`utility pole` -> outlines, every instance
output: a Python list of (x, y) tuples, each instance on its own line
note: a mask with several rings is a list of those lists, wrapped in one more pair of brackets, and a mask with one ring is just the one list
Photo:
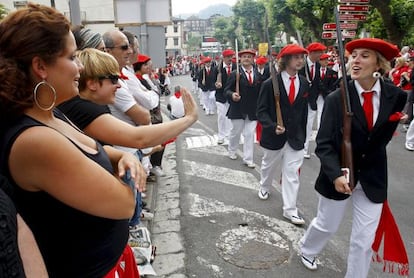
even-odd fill
[[(70, 20), (73, 26), (80, 25), (81, 23), (81, 16), (80, 9), (79, 0), (70, 0), (67, 2), (69, 2)], [(51, 0), (53, 1), (55, 0)]]

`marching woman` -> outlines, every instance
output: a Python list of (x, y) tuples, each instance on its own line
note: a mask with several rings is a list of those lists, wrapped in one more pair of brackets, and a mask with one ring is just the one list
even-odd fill
[(337, 90), (326, 97), (319, 132), (316, 139), (317, 144), (316, 153), (320, 160), (321, 164), (320, 172), (316, 182), (315, 188), (319, 195), (319, 203), (316, 217), (312, 220), (306, 232), (301, 241), (302, 262), (307, 269), (317, 270), (316, 257), (322, 250), (328, 241), (337, 230), (342, 220), (348, 205), (352, 206), (353, 216), (351, 237), (345, 277), (350, 278), (367, 277), (373, 252), (371, 248), (375, 239), (382, 239), (376, 237), (376, 230), (380, 231), (380, 217), (388, 216), (387, 193), (387, 160), (386, 147), (392, 137), (401, 117), (401, 113), (406, 101), (407, 94), (389, 82), (384, 82), (380, 76), (391, 69), (389, 61), (399, 54), (398, 48), (391, 44), (382, 40), (373, 38), (366, 38), (352, 41), (346, 44), (345, 49), (351, 53), (349, 91), (350, 103), (353, 114), (351, 128), (351, 137), (353, 161), (353, 172), (355, 183), (355, 188), (351, 188), (344, 173), (341, 169), (341, 148), (343, 132), (343, 113), (341, 101), (341, 91)]

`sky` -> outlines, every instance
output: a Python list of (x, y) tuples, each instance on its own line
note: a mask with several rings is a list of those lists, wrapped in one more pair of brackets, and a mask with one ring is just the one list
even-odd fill
[(172, 8), (172, 12), (173, 16), (180, 14), (187, 13), (197, 13), (201, 10), (211, 5), (218, 4), (227, 4), (231, 6), (232, 6), (238, 1), (236, 0), (171, 0)]

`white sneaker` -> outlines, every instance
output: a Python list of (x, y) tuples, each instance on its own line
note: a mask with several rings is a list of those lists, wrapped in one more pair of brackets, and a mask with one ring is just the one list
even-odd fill
[(282, 215), (287, 219), (290, 220), (291, 223), (297, 225), (301, 225), (305, 224), (305, 220), (300, 216), (298, 215), (294, 215), (290, 216), (285, 214)]
[(267, 200), (269, 197), (269, 192), (261, 190), (260, 188), (258, 192), (258, 197), (262, 200)]
[(405, 148), (410, 151), (414, 151), (414, 144), (412, 143), (405, 143)]
[(310, 159), (310, 155), (309, 150), (304, 150), (304, 158), (309, 159)]
[(165, 175), (165, 174), (161, 168), (160, 166), (157, 166), (153, 167), (150, 171), (155, 175), (158, 177), (164, 177)]
[(140, 218), (142, 220), (152, 220), (154, 218), (154, 214), (146, 211), (142, 210)]
[(302, 264), (308, 269), (313, 271), (316, 270), (317, 270), (318, 265), (317, 267), (316, 257), (308, 257), (302, 254), (301, 257)]
[(237, 159), (237, 155), (235, 154), (229, 154), (229, 158), (233, 160), (236, 160)]
[(255, 168), (255, 164), (251, 162), (248, 162), (244, 161), (243, 164), (250, 168)]

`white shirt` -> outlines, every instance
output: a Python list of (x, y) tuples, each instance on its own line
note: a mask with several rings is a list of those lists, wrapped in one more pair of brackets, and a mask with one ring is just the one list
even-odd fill
[(159, 103), (159, 95), (155, 92), (153, 90), (149, 90), (144, 86), (142, 84), (139, 80), (134, 73), (133, 73), (128, 70), (124, 69), (123, 68), (122, 73), (129, 78), (125, 81), (127, 85), (129, 90), (136, 102), (145, 108), (149, 110), (151, 110), (157, 107)]
[(176, 118), (180, 118), (184, 116), (185, 114), (184, 106), (181, 95), (178, 99), (175, 95), (172, 95), (169, 99), (169, 103), (171, 107), (171, 115), (175, 117)]
[[(281, 73), (282, 81), (283, 79), (283, 84), (285, 88), (288, 97), (289, 94), (290, 84), (290, 76), (286, 71), (282, 71)], [(298, 93), (300, 84), (299, 78), (297, 73), (295, 76), (296, 77), (294, 81), (295, 89), (295, 100)]]
[[(370, 91), (375, 91), (375, 93), (373, 95), (373, 126), (374, 126), (377, 119), (379, 113), (380, 99), (381, 89), (380, 82), (378, 79)], [(364, 102), (364, 97), (363, 99), (362, 93), (366, 91), (361, 87), (361, 86), (357, 80), (355, 80), (355, 86), (358, 93), (360, 99), (361, 105), (362, 106)]]

